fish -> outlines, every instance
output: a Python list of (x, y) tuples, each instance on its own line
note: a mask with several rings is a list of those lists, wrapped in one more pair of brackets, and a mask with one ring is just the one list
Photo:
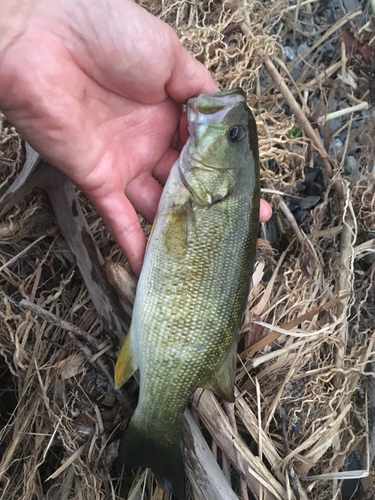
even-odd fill
[(243, 90), (236, 88), (188, 99), (187, 106), (189, 137), (170, 173), (162, 194), (148, 244), (136, 292), (131, 326), (117, 360), (115, 371), (115, 384), (118, 389), (138, 370), (140, 379), (138, 404), (121, 440), (117, 460), (118, 467), (127, 472), (137, 467), (149, 467), (163, 489), (181, 500), (185, 500), (184, 454), (181, 421), (190, 396), (199, 387), (210, 390), (229, 402), (233, 402), (238, 337), (248, 297), (255, 255), (259, 221), (260, 187), (259, 156), (256, 123)]

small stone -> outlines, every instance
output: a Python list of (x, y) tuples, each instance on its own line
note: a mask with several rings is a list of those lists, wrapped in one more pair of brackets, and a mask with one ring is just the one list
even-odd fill
[(317, 182), (312, 182), (308, 187), (307, 192), (309, 195), (320, 196), (323, 192), (323, 187), (321, 183)]
[(347, 175), (351, 175), (356, 168), (357, 166), (357, 161), (355, 157), (350, 155), (348, 156), (347, 156), (345, 160), (344, 167), (345, 172)]
[(306, 24), (304, 27), (305, 31), (309, 33), (311, 33), (315, 31), (315, 26), (314, 26), (310, 24)]
[(348, 130), (346, 129), (344, 129), (339, 135), (338, 137), (343, 144), (345, 143), (347, 136)]
[(365, 126), (365, 121), (362, 119), (357, 119), (352, 122), (352, 129), (354, 129), (362, 127), (364, 124)]
[(311, 216), (310, 211), (306, 210), (298, 210), (294, 215), (295, 219), (298, 224), (300, 224), (305, 221), (305, 219)]
[(306, 167), (305, 170), (305, 182), (304, 180), (305, 185), (307, 185), (315, 181), (316, 178), (318, 174), (318, 170), (310, 167)]
[(340, 117), (330, 120), (330, 128), (331, 132), (334, 132), (340, 128), (342, 123), (342, 119), (343, 118)]
[(359, 1), (357, 0), (344, 0), (344, 3), (347, 8), (350, 12), (358, 9), (360, 6), (361, 5)]
[(290, 60), (293, 60), (295, 57), (295, 53), (293, 49), (291, 47), (287, 46), (285, 47), (284, 48), (285, 53), (286, 57)]
[(331, 9), (326, 9), (324, 12), (324, 17), (326, 18), (326, 22), (329, 24), (332, 24), (334, 21), (334, 17), (333, 13)]
[(261, 225), (261, 236), (262, 238), (267, 240), (271, 245), (274, 245), (277, 241), (278, 237), (276, 225), (275, 217), (276, 216), (272, 215), (271, 219), (267, 222)]
[(370, 115), (370, 111), (368, 110), (362, 110), (362, 118), (367, 121), (369, 120)]
[[(358, 478), (354, 479), (346, 479), (342, 482), (341, 491), (343, 499), (348, 500), (353, 497), (357, 490), (358, 490), (359, 480)], [(362, 469), (362, 463), (353, 451), (348, 457), (346, 466), (343, 470), (350, 471), (357, 471)]]
[(337, 158), (338, 153), (339, 153), (342, 148), (343, 145), (339, 138), (335, 138), (330, 145), (329, 149), (329, 153), (332, 158)]
[(309, 48), (307, 44), (306, 43), (302, 43), (298, 46), (298, 50), (297, 51), (300, 56), (304, 54)]
[(301, 433), (302, 427), (300, 423), (297, 423), (294, 427), (293, 431), (294, 431), (295, 434), (297, 434)]
[(313, 196), (311, 195), (299, 201), (298, 206), (299, 204), (300, 209), (304, 210), (305, 209), (310, 209), (314, 207), (318, 204), (320, 200), (320, 196)]
[(300, 63), (292, 70), (291, 75), (294, 81), (297, 81), (300, 77), (302, 73), (303, 69), (303, 65)]

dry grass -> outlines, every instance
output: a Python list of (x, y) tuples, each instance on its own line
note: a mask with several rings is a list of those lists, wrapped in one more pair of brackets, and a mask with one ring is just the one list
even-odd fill
[[(303, 30), (318, 2), (297, 2), (297, 8), (286, 1), (271, 2), (146, 0), (139, 2), (176, 29), (184, 46), (209, 68), (222, 89), (241, 85), (249, 94), (249, 102), (257, 116), (264, 195), (271, 203), (283, 227), (277, 250), (272, 253), (267, 244), (260, 245), (257, 266), (242, 335), (236, 381), (238, 398), (234, 406), (223, 405), (209, 392), (196, 391), (191, 404), (206, 428), (205, 437), (235, 493), (243, 499), (341, 499), (343, 478), (361, 478), (361, 489), (371, 495), (375, 476), (371, 464), (375, 451), (372, 414), (375, 410), (373, 345), (375, 341), (374, 238), (375, 222), (374, 129), (367, 123), (359, 131), (351, 127), (359, 112), (351, 109), (343, 126), (349, 128), (348, 140), (335, 161), (326, 156), (332, 135), (326, 126), (322, 144), (312, 124), (329, 115), (333, 96), (347, 99), (348, 107), (370, 102), (368, 76), (359, 58), (349, 64), (344, 48), (327, 69), (322, 58), (322, 38), (313, 33), (317, 39), (299, 80), (293, 81), (290, 73), (298, 61), (286, 64), (279, 39), (286, 29)], [(85, 331), (97, 341), (99, 357), (110, 371), (114, 361), (106, 351), (102, 327), (70, 250), (60, 234), (46, 197), (41, 191), (32, 193), (0, 221), (0, 498), (29, 500), (78, 498), (88, 500), (118, 498), (118, 483), (110, 479), (109, 470), (116, 452), (118, 427), (129, 417), (128, 407), (118, 401), (110, 381), (100, 370), (96, 360), (85, 361), (66, 330), (18, 306), (22, 297)], [(321, 162), (331, 178), (323, 202), (313, 211), (310, 234), (302, 232), (282, 202), (304, 176), (304, 168)], [(21, 139), (1, 115), (0, 128), (0, 193), (16, 178), (24, 159)], [(104, 257), (124, 263), (123, 256), (93, 208), (83, 197), (79, 198), (97, 245)], [(139, 472), (127, 486), (129, 499), (162, 499), (150, 472)], [(350, 182), (343, 172), (344, 161), (359, 133), (363, 135), (357, 180)], [(364, 15), (360, 10), (325, 28), (326, 40), (338, 40), (345, 21), (349, 20), (355, 33)], [(136, 400), (136, 385), (133, 381), (126, 387), (130, 401)], [(355, 455), (359, 464), (346, 471), (349, 458)], [(319, 98), (321, 105), (314, 109), (314, 96)], [(190, 487), (189, 499), (199, 498)], [(264, 274), (271, 267), (272, 277)]]

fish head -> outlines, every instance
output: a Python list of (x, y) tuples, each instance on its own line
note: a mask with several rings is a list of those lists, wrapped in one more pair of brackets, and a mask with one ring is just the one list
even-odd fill
[(187, 112), (190, 136), (181, 154), (180, 165), (180, 173), (183, 182), (194, 198), (201, 205), (210, 205), (226, 198), (244, 181), (255, 179), (257, 175), (259, 158), (256, 125), (252, 112), (247, 106), (245, 94), (241, 89), (238, 88), (190, 99), (187, 103)]

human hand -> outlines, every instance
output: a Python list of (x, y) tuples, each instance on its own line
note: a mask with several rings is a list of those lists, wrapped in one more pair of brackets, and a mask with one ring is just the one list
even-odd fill
[[(162, 189), (158, 181), (165, 182), (173, 164), (179, 156), (179, 138), (187, 135), (186, 122), (181, 119), (182, 105), (188, 98), (219, 90), (208, 71), (183, 49), (174, 30), (130, 0), (33, 0), (9, 0), (0, 22), (0, 81), (0, 107), (22, 135), (42, 156), (69, 176), (92, 200), (125, 253), (135, 273), (140, 274), (146, 241), (137, 216), (136, 210), (149, 222), (153, 221)], [(271, 214), (271, 207), (262, 201), (260, 220), (267, 221)]]

